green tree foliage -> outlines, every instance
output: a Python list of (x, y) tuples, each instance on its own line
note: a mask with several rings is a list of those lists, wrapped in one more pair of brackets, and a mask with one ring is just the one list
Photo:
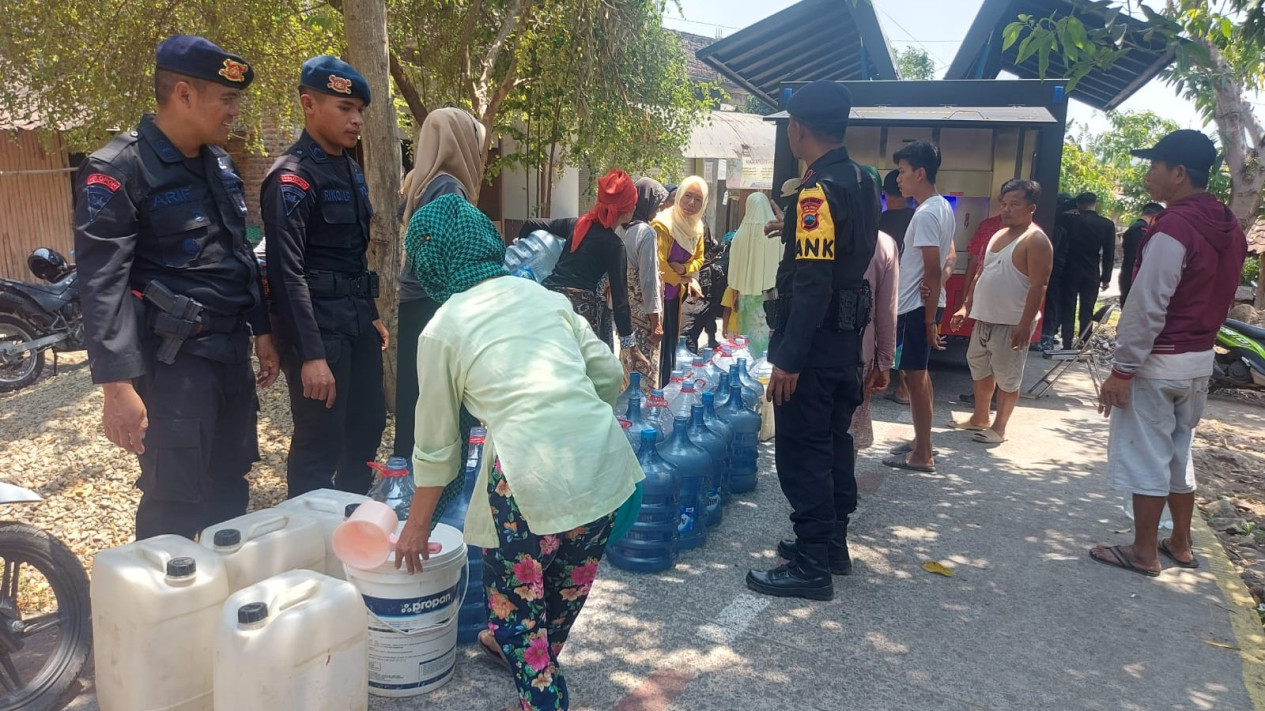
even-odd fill
[[(1231, 0), (1227, 3), (1209, 3), (1204, 0), (1170, 0), (1158, 11), (1137, 0), (1115, 0), (1109, 4), (1107, 23), (1103, 28), (1087, 32), (1076, 11), (1063, 17), (1056, 13), (1044, 18), (1021, 14), (1003, 30), (1006, 49), (1019, 41), (1018, 62), (1038, 53), (1041, 77), (1048, 76), (1051, 55), (1060, 58), (1060, 74), (1069, 80), (1069, 89), (1096, 67), (1109, 68), (1135, 46), (1139, 38), (1130, 35), (1122, 22), (1115, 21), (1123, 11), (1145, 15), (1147, 28), (1140, 39), (1164, 42), (1175, 55), (1175, 62), (1162, 76), (1179, 94), (1193, 101), (1207, 122), (1215, 124), (1230, 181), (1228, 204), (1246, 231), (1262, 213), (1262, 186), (1265, 182), (1265, 126), (1248, 97), (1265, 86), (1265, 8), (1260, 0)], [(1261, 285), (1256, 298), (1257, 308), (1265, 307), (1265, 284)], [(1084, 4), (1083, 12), (1100, 12), (1100, 3)]]
[(557, 172), (563, 165), (584, 165), (599, 173), (616, 166), (633, 173), (656, 169), (672, 174), (679, 170), (679, 151), (712, 105), (711, 86), (695, 86), (685, 74), (685, 56), (677, 39), (661, 27), (662, 2), (651, 0), (390, 0), (393, 22), (391, 32), (398, 64), (392, 76), (409, 102), (411, 124), (420, 123), (428, 106), (457, 105), (470, 109), (489, 130), (489, 136), (506, 135), (519, 141), (519, 153), (501, 159), (539, 170), (543, 197)]
[(907, 80), (932, 80), (936, 78), (938, 73), (934, 62), (926, 50), (916, 46), (910, 46), (903, 50), (898, 48), (894, 51), (897, 67), (901, 78)]
[(141, 111), (153, 109), (152, 72), (156, 44), (174, 33), (201, 34), (252, 62), (257, 78), (249, 89), (243, 109), (243, 125), (257, 125), (263, 114), (288, 120), (293, 117), (300, 63), (310, 55), (339, 50), (342, 36), (340, 23), (331, 23), (328, 13), (303, 10), (299, 2), (268, 0), (240, 0), (229, 5), (215, 0), (58, 0), (6, 0), (4, 30), (0, 34), (0, 70), (8, 80), (0, 83), (0, 104), (20, 121), (38, 116), (46, 126), (72, 127), (67, 136), (73, 149), (95, 149), (108, 133), (136, 124)]
[(1116, 196), (1117, 185), (1112, 178), (1110, 169), (1089, 149), (1082, 144), (1088, 142), (1084, 136), (1080, 140), (1069, 139), (1064, 146), (1059, 185), (1059, 192), (1066, 193), (1074, 196), (1083, 192), (1092, 192), (1099, 196), (1101, 214), (1115, 216), (1120, 214), (1121, 208)]

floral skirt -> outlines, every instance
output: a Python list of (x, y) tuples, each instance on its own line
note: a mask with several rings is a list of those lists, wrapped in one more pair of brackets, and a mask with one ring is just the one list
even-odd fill
[(599, 338), (605, 340), (606, 330), (606, 314), (609, 310), (602, 295), (597, 292), (583, 289), (563, 287), (557, 287), (550, 289), (565, 296), (571, 303), (576, 314), (584, 318)]
[(489, 502), (498, 534), (498, 547), (485, 549), (483, 576), (489, 611), (489, 629), (513, 670), (523, 711), (568, 709), (569, 702), (566, 684), (557, 659), (589, 594), (610, 533), (613, 513), (564, 533), (537, 535), (530, 531), (515, 502), (498, 460), (488, 479)]

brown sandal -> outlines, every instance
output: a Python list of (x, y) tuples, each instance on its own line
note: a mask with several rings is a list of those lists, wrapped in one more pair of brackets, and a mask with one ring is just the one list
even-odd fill
[(491, 632), (487, 630), (479, 632), (477, 639), (478, 645), (483, 653), (484, 658), (496, 664), (512, 674), (513, 670), (509, 662), (503, 653), (496, 644)]

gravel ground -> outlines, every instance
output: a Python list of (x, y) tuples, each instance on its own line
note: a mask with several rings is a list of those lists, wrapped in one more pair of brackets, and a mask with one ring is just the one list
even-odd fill
[[(110, 443), (101, 432), (102, 393), (91, 384), (85, 353), (74, 353), (61, 356), (57, 375), (51, 375), (51, 365), (42, 380), (19, 392), (0, 394), (0, 478), (33, 489), (46, 498), (42, 503), (11, 508), (3, 517), (33, 524), (62, 540), (78, 555), (89, 572), (95, 552), (132, 541), (134, 534), (134, 513), (141, 494), (134, 486), (140, 470), (136, 458)], [(251, 470), (251, 510), (273, 506), (285, 497), (284, 466), (292, 426), (284, 375), (271, 388), (260, 391), (259, 439), (261, 459)], [(382, 442), (391, 443), (394, 435), (393, 419), (389, 418)], [(387, 448), (380, 450), (380, 459), (386, 459)]]

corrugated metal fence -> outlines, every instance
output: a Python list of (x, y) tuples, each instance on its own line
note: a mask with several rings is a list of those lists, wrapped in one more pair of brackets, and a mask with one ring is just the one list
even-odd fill
[(18, 129), (0, 136), (0, 276), (25, 280), (33, 279), (26, 265), (26, 258), (34, 248), (51, 247), (71, 259), (70, 253), (73, 247), (71, 181), (68, 158), (59, 137), (53, 135), (46, 150), (37, 133)]

